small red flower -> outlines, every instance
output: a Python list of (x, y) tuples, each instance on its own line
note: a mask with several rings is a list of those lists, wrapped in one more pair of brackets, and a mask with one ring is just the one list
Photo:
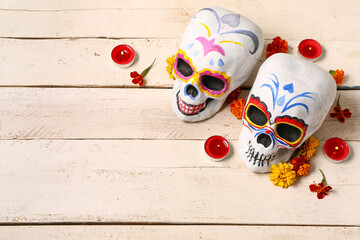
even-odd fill
[(337, 101), (337, 105), (338, 106), (334, 107), (334, 112), (329, 114), (331, 118), (336, 118), (342, 123), (346, 122), (345, 121), (345, 118), (349, 118), (353, 115), (352, 114), (350, 110), (346, 108), (347, 109), (342, 110), (340, 104), (339, 105), (340, 94)]
[(144, 78), (149, 71), (152, 67), (156, 59), (157, 58), (155, 58), (151, 65), (147, 68), (140, 74), (136, 71), (130, 73), (130, 77), (133, 78), (132, 81), (133, 84), (139, 84), (139, 86), (143, 86), (144, 84)]
[(311, 192), (317, 192), (317, 198), (319, 199), (323, 199), (328, 193), (333, 188), (330, 186), (326, 186), (326, 179), (324, 174), (321, 169), (319, 169), (323, 177), (322, 181), (318, 184), (315, 184), (315, 181), (314, 184), (309, 185), (309, 188)]
[(318, 199), (322, 199), (326, 196), (324, 195), (328, 195), (328, 192), (333, 189), (332, 188), (331, 186), (327, 186), (322, 182), (318, 184), (314, 184), (316, 183), (310, 185), (309, 187), (311, 192), (317, 192), (317, 197)]
[(140, 84), (138, 85), (143, 86), (144, 82), (143, 76), (138, 73), (139, 72), (133, 71), (135, 72), (131, 72), (130, 75), (132, 79), (133, 77), (132, 82), (135, 84)]
[(240, 87), (236, 89), (229, 94), (226, 100), (226, 101), (230, 103), (234, 100), (237, 99), (241, 92), (241, 88)]
[(266, 58), (267, 58), (276, 53), (287, 53), (288, 51), (288, 44), (286, 40), (281, 39), (281, 37), (277, 36), (278, 37), (274, 38), (272, 42), (267, 45), (266, 52), (267, 50)]

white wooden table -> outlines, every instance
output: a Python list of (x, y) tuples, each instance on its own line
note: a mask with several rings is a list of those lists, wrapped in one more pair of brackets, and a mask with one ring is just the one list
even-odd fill
[[(2, 0), (0, 6), (0, 239), (90, 239), (343, 239), (360, 239), (360, 124), (360, 71), (360, 1), (310, 0), (293, 1), (229, 0), (172, 1), (168, 0), (141, 1), (91, 0), (82, 1)], [(349, 108), (354, 115), (343, 124), (329, 117), (315, 135), (321, 142), (319, 152), (313, 159), (309, 176), (301, 178), (287, 190), (272, 186), (268, 174), (254, 174), (244, 167), (237, 153), (237, 139), (241, 130), (241, 121), (232, 116), (228, 103), (215, 117), (200, 123), (186, 123), (179, 120), (171, 109), (171, 89), (173, 82), (167, 77), (165, 59), (176, 52), (184, 30), (190, 18), (199, 9), (208, 5), (218, 5), (240, 13), (253, 20), (263, 29), (267, 44), (277, 35), (289, 41), (290, 53), (294, 54), (300, 41), (307, 38), (317, 39), (325, 47), (326, 55), (316, 63), (328, 70), (343, 68), (347, 77), (339, 91), (343, 108)], [(202, 153), (204, 139), (218, 133), (231, 141), (232, 153), (226, 161), (217, 163), (207, 160)], [(339, 165), (332, 164), (324, 158), (321, 149), (325, 140), (336, 136), (347, 140), (352, 150), (352, 159)], [(114, 65), (110, 57), (111, 49), (121, 43), (132, 44), (139, 56), (138, 60), (130, 69), (122, 70)], [(326, 173), (328, 183), (335, 189), (324, 200), (318, 200), (308, 187), (313, 182), (321, 181), (320, 168)], [(131, 83), (129, 72), (141, 71), (151, 63), (155, 56), (159, 60), (146, 77), (146, 87), (138, 88)], [(243, 87), (249, 89), (258, 70)], [(246, 98), (249, 91), (243, 89), (241, 97)]]

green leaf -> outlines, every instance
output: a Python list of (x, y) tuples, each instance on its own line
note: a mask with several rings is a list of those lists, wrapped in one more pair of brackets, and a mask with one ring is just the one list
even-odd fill
[(326, 179), (324, 174), (320, 168), (319, 170), (321, 173), (323, 177), (322, 181), (320, 182), (324, 183), (325, 186), (326, 184)]
[(156, 60), (156, 58), (155, 58), (151, 65), (142, 72), (141, 75), (143, 77), (145, 77), (149, 71), (152, 67)]
[(340, 93), (339, 96), (337, 100), (337, 105), (335, 105), (341, 109), (340, 102), (339, 104), (340, 97)]
[(336, 71), (332, 70), (330, 70), (329, 73), (333, 76), (337, 75), (336, 74)]

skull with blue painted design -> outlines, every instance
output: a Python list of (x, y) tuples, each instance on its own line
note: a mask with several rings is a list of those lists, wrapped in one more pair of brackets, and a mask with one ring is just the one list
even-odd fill
[(180, 119), (184, 121), (194, 122), (206, 119), (218, 112), (229, 94), (249, 78), (262, 53), (264, 42), (261, 29), (254, 23), (248, 19), (240, 15), (225, 9), (218, 7), (210, 7), (202, 9), (193, 17), (185, 31), (178, 51), (176, 55), (175, 62), (173, 68), (173, 74), (176, 78), (173, 89), (172, 100), (172, 105), (175, 112)]
[(296, 149), (321, 126), (334, 101), (336, 93), (336, 85), (331, 75), (326, 71), (320, 67), (306, 60), (287, 54), (280, 53), (272, 56), (265, 61), (261, 67), (251, 90), (244, 110), (243, 119), (243, 127), (239, 139), (239, 152), (242, 160), (246, 167), (255, 172), (269, 172), (271, 165), (289, 161), (291, 156)]

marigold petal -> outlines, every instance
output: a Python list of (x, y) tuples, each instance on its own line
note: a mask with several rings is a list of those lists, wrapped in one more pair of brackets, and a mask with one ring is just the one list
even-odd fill
[(139, 76), (140, 74), (138, 72), (134, 71), (135, 72), (131, 72), (130, 75), (131, 78), (135, 78)]
[(309, 187), (310, 191), (313, 192), (317, 192), (318, 186), (317, 184), (311, 184)]
[(333, 189), (332, 188), (331, 186), (327, 186), (324, 188), (325, 192), (328, 192)]
[(348, 118), (349, 118), (353, 115), (352, 114), (349, 109), (345, 109), (343, 112), (345, 117)]
[(317, 198), (319, 199), (323, 199), (325, 196), (325, 192), (320, 191), (318, 192), (317, 193)]
[(139, 82), (139, 80), (135, 78), (133, 79), (132, 80), (133, 85), (134, 84), (138, 84)]

